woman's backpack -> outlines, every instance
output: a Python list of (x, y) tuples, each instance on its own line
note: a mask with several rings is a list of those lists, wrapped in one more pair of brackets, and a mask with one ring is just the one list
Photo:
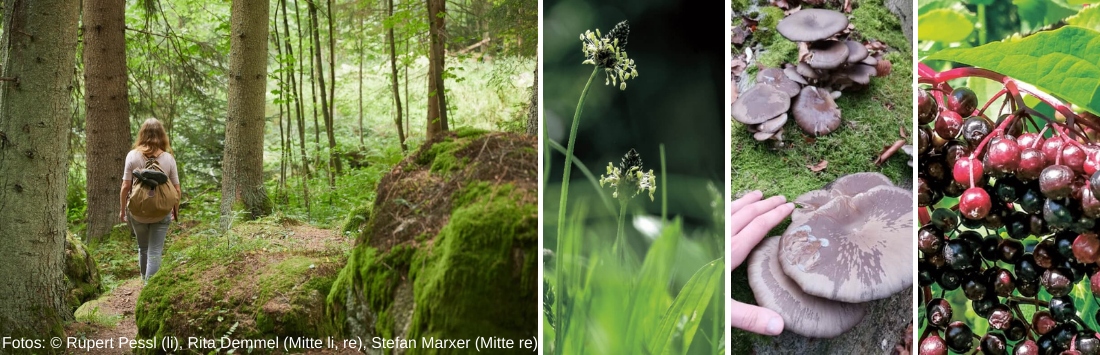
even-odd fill
[(144, 169), (136, 169), (132, 172), (134, 184), (132, 188), (127, 206), (132, 216), (141, 219), (147, 220), (162, 219), (171, 213), (180, 200), (178, 192), (169, 182), (168, 176), (160, 166), (155, 156), (147, 159)]

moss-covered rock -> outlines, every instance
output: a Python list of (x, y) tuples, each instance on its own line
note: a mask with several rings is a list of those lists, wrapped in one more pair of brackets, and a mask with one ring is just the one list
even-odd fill
[(75, 311), (80, 305), (99, 296), (103, 290), (97, 263), (82, 242), (71, 233), (66, 235), (66, 258), (65, 279), (69, 290), (66, 299), (71, 311)]
[(307, 225), (264, 220), (242, 223), (234, 227), (229, 236), (221, 235), (215, 227), (182, 236), (166, 251), (162, 268), (142, 290), (136, 305), (135, 318), (139, 338), (160, 338), (166, 335), (220, 337), (231, 332), (233, 339), (268, 339), (278, 336), (321, 338), (337, 334), (336, 326), (325, 315), (325, 299), (345, 262), (348, 240), (331, 231), (320, 230)]
[(363, 204), (349, 212), (342, 224), (340, 230), (341, 234), (346, 236), (350, 235), (357, 236), (361, 233), (363, 229), (369, 220), (373, 205), (371, 204)]
[[(374, 337), (414, 339), (419, 342), (422, 337), (474, 340), (478, 336), (497, 336), (515, 340), (535, 336), (537, 329), (537, 285), (537, 188), (535, 139), (514, 134), (457, 132), (425, 146), (382, 178), (370, 221), (357, 242), (346, 265), (336, 278), (327, 299), (328, 314), (343, 336), (369, 339)], [(407, 349), (406, 354), (451, 353), (455, 349)]]

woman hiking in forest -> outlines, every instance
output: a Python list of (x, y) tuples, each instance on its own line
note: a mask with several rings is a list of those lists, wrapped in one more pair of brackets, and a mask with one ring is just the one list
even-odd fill
[[(163, 249), (170, 222), (178, 219), (179, 198), (182, 194), (178, 177), (177, 165), (174, 159), (167, 134), (161, 122), (151, 117), (143, 123), (139, 131), (137, 140), (126, 157), (120, 196), (121, 207), (119, 217), (124, 222), (128, 222), (138, 242), (140, 270), (144, 285), (160, 268)], [(138, 188), (134, 189), (136, 183)]]

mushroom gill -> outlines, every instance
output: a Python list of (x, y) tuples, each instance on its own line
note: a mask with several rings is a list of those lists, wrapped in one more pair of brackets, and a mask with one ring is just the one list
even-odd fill
[(783, 273), (778, 255), (780, 242), (779, 237), (772, 237), (762, 242), (750, 256), (748, 260), (748, 281), (759, 305), (775, 311), (783, 318), (786, 330), (809, 337), (829, 338), (842, 334), (860, 322), (866, 313), (868, 305), (864, 304), (838, 302), (810, 295), (803, 292), (795, 282)]

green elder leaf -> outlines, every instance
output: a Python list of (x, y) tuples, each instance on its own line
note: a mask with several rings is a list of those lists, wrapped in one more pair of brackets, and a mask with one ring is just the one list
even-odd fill
[(1079, 12), (1075, 15), (1066, 19), (1066, 23), (1072, 26), (1082, 27), (1094, 30), (1100, 30), (1100, 6), (1090, 6)]
[(1100, 58), (1100, 32), (1073, 26), (1067, 26), (1057, 30), (1041, 32), (1025, 38), (992, 43), (972, 48), (947, 49), (929, 56), (928, 60), (947, 60), (988, 69), (1034, 85), (1040, 89), (1089, 110), (1094, 113), (1100, 112), (1100, 66), (1097, 65), (1096, 58)]
[(933, 10), (921, 15), (918, 19), (918, 39), (927, 41), (958, 42), (965, 40), (973, 30), (974, 26), (972, 22), (968, 19), (966, 15), (957, 10), (944, 8)]

